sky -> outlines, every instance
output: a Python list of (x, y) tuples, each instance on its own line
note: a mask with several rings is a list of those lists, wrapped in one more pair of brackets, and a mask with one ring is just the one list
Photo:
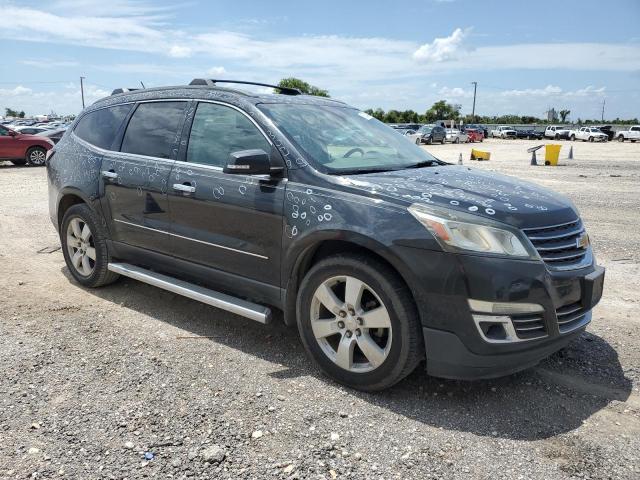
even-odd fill
[(86, 0), (12, 1), (0, 0), (0, 41), (3, 45), (0, 72), (0, 116), (7, 106), (31, 114), (76, 114), (82, 109), (79, 76), (85, 76), (85, 98), (87, 105), (110, 93), (113, 88), (188, 84), (192, 78), (220, 78), (277, 83), (281, 78), (295, 76), (329, 91), (331, 96), (362, 109), (373, 108), (425, 111), (440, 98), (461, 105), (463, 114), (472, 113), (473, 81), (477, 82), (476, 114), (486, 115), (507, 114), (543, 116), (549, 107), (572, 110), (569, 119), (599, 118), (604, 101), (606, 119), (640, 117), (640, 0), (518, 1), (413, 0), (406, 2), (374, 0), (270, 1), (184, 1)]

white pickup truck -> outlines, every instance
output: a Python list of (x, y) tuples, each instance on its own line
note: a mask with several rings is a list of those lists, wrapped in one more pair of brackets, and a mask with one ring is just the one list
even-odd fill
[(581, 127), (578, 129), (570, 131), (570, 140), (574, 141), (577, 140), (588, 141), (592, 142), (596, 141), (600, 142), (604, 142), (608, 141), (608, 135), (597, 128), (593, 127)]
[(615, 136), (620, 142), (624, 142), (626, 140), (630, 140), (631, 142), (635, 142), (640, 139), (640, 126), (632, 126), (628, 130), (616, 131)]
[(517, 134), (516, 130), (512, 127), (508, 126), (498, 126), (497, 128), (490, 131), (490, 136), (493, 138), (499, 137), (504, 139), (507, 138), (513, 139), (517, 138)]

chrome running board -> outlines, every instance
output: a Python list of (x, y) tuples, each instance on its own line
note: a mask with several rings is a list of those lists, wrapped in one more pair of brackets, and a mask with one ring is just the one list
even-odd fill
[(178, 279), (126, 263), (108, 263), (108, 269), (113, 272), (189, 298), (250, 319), (265, 324), (269, 323), (271, 319), (271, 310), (267, 307), (212, 290)]

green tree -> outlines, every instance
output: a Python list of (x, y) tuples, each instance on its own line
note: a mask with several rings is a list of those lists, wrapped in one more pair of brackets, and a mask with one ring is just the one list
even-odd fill
[(563, 109), (558, 112), (560, 116), (562, 124), (563, 122), (565, 124), (567, 116), (572, 112), (569, 110)]
[(25, 117), (25, 113), (24, 111), (20, 111), (18, 115), (20, 117), (18, 118), (23, 118)]
[(281, 86), (279, 87), (295, 88), (299, 89), (302, 93), (316, 96), (325, 97), (330, 97), (330, 96), (327, 90), (324, 90), (310, 84), (300, 79), (292, 77), (281, 79), (277, 86)]
[(5, 116), (8, 117), (17, 117), (19, 116), (19, 112), (8, 107), (6, 108), (5, 109)]
[(447, 103), (444, 99), (434, 103), (430, 109), (426, 111), (425, 116), (426, 121), (447, 120), (455, 120), (459, 119), (461, 106)]

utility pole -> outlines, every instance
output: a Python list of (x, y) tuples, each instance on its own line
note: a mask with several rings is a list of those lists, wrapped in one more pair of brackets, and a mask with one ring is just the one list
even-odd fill
[(83, 85), (83, 81), (85, 78), (84, 76), (80, 76), (81, 95), (82, 97), (82, 107), (84, 110), (85, 106), (84, 92)]
[(605, 105), (606, 99), (603, 99), (602, 108), (601, 118), (601, 122), (604, 123), (604, 115)]
[(476, 98), (477, 82), (475, 81), (470, 83), (474, 85), (474, 95), (473, 99), (472, 116), (472, 121), (475, 121), (475, 110)]

